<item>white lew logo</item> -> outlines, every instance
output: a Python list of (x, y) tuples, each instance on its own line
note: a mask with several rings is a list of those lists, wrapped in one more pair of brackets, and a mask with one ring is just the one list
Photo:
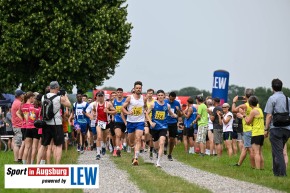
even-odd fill
[(218, 89), (225, 89), (226, 84), (227, 80), (227, 78), (223, 77), (214, 77), (213, 88)]

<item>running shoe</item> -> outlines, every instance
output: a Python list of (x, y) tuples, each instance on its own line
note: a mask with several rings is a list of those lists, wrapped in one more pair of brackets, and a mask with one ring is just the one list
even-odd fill
[(167, 155), (167, 150), (164, 150), (164, 155)]
[(101, 157), (99, 153), (96, 157), (96, 160), (100, 160)]
[(167, 156), (169, 161), (173, 161), (172, 155), (169, 155)]
[(101, 151), (103, 156), (104, 155), (106, 154), (106, 148), (103, 147)]
[(116, 156), (119, 157), (121, 157), (121, 150), (117, 150), (116, 152)]
[(139, 165), (138, 160), (137, 158), (133, 158), (132, 165), (134, 166), (138, 166)]
[(161, 167), (161, 166), (159, 162), (156, 163), (156, 167), (162, 168)]
[(117, 150), (114, 150), (113, 152), (113, 156), (116, 157), (117, 157)]
[(81, 145), (80, 152), (82, 155), (84, 152), (84, 150), (82, 146)]
[(80, 152), (81, 148), (79, 144), (77, 147), (77, 152)]

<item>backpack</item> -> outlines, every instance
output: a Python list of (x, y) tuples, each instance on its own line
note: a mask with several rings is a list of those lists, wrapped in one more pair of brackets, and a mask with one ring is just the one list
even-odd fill
[(43, 120), (48, 121), (54, 118), (55, 115), (59, 110), (55, 113), (53, 111), (53, 99), (57, 97), (59, 95), (55, 95), (49, 98), (47, 98), (47, 95), (44, 95), (44, 99), (42, 105), (42, 110), (41, 110), (42, 112)]

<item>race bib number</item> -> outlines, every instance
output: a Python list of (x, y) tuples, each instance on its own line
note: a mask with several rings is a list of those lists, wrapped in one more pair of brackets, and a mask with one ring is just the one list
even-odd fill
[(132, 112), (134, 113), (131, 115), (136, 116), (140, 116), (142, 113), (142, 107), (133, 107)]
[(163, 111), (156, 111), (154, 119), (155, 118), (157, 120), (164, 120), (165, 118), (165, 112)]
[(101, 129), (105, 130), (106, 128), (107, 122), (102, 121), (98, 121), (98, 125)]
[(116, 106), (115, 108), (117, 113), (121, 113), (122, 106)]
[(83, 109), (76, 109), (76, 115), (79, 116), (83, 115)]
[(96, 120), (91, 120), (90, 126), (93, 127), (97, 126), (96, 125)]

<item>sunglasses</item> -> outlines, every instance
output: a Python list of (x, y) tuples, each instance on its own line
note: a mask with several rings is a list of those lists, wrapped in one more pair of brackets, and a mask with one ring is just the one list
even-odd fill
[(228, 107), (221, 107), (224, 108), (230, 108)]
[(99, 97), (103, 97), (105, 95), (96, 95)]

